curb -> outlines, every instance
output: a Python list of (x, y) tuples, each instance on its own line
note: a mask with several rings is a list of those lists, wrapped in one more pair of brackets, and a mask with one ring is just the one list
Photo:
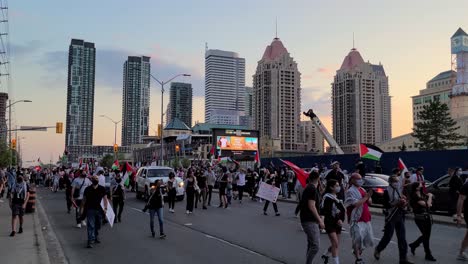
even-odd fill
[(63, 249), (52, 227), (38, 196), (37, 195), (36, 202), (36, 206), (38, 217), (37, 217), (39, 230), (40, 235), (43, 239), (43, 243), (41, 243), (43, 246), (47, 256), (47, 262), (44, 264), (69, 264), (68, 259), (65, 257)]
[[(41, 230), (41, 226), (39, 216), (33, 213), (32, 215), (33, 221), (34, 239), (34, 243), (36, 247), (37, 251), (38, 258), (38, 263), (43, 264), (50, 264), (50, 260), (47, 251), (46, 243), (45, 238)], [(37, 204), (37, 199), (36, 201), (36, 206)]]

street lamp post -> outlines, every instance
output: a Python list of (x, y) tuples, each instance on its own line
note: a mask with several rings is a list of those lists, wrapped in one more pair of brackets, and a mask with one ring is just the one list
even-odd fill
[(12, 155), (13, 155), (11, 143), (12, 132), (11, 123), (11, 115), (12, 111), (11, 108), (14, 104), (22, 102), (29, 103), (33, 101), (29, 100), (19, 100), (12, 103), (10, 99), (9, 101), (9, 105), (5, 108), (9, 108), (9, 124), (8, 128), (9, 132), (8, 138), (9, 137), (10, 155), (10, 160), (9, 164), (11, 167), (12, 163)]
[(176, 75), (170, 79), (166, 81), (161, 81), (159, 80), (151, 74), (150, 75), (151, 79), (152, 78), (161, 85), (161, 135), (160, 140), (161, 144), (160, 157), (161, 166), (163, 165), (164, 159), (163, 154), (164, 140), (163, 142), (164, 134), (164, 129), (163, 125), (164, 111), (163, 107), (164, 103), (164, 91), (165, 93), (164, 86), (165, 84), (170, 82), (178, 77), (182, 76), (186, 76), (188, 77), (192, 75), (188, 74), (180, 74)]
[[(106, 118), (112, 122), (114, 123), (114, 147), (116, 143), (116, 141), (117, 125), (123, 120), (117, 121), (115, 121), (111, 118), (105, 115), (100, 115), (100, 117)], [(114, 151), (115, 155), (117, 154)]]

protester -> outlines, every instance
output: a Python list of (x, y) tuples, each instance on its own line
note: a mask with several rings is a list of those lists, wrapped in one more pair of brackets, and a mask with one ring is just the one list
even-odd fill
[(19, 227), (18, 232), (19, 234), (23, 233), (23, 226), (24, 220), (23, 218), (26, 205), (29, 199), (29, 192), (28, 187), (24, 180), (22, 176), (19, 176), (15, 184), (11, 186), (10, 201), (10, 207), (12, 211), (12, 220), (11, 224), (12, 230), (10, 234), (10, 238), (11, 237), (15, 236), (16, 232), (16, 227), (19, 218)]
[(104, 175), (104, 171), (101, 167), (97, 172), (98, 179), (99, 181), (99, 185), (103, 187), (106, 187), (106, 180)]
[[(276, 176), (275, 174), (271, 174), (269, 178), (267, 179), (266, 183), (272, 185), (272, 186), (276, 186), (277, 180), (276, 181)], [(268, 215), (267, 210), (269, 206), (270, 202), (271, 201), (265, 200), (265, 204), (263, 209), (263, 213), (264, 215)], [(272, 202), (274, 211), (276, 216), (280, 216), (280, 214), (278, 210), (277, 204), (276, 202)]]
[(196, 177), (195, 179), (193, 171), (189, 171), (187, 177), (186, 181), (185, 179), (186, 194), (187, 198), (186, 205), (186, 213), (188, 214), (192, 214), (193, 212), (195, 195)]
[(65, 187), (65, 194), (67, 210), (67, 213), (70, 214), (72, 206), (72, 179), (70, 179), (71, 175), (67, 174), (65, 174), (63, 178)]
[(111, 183), (110, 190), (110, 198), (111, 196), (113, 210), (116, 216), (114, 223), (121, 223), (121, 218), (124, 207), (125, 195), (124, 186), (122, 182), (122, 179), (119, 174)]
[(285, 167), (282, 167), (279, 172), (280, 185), (282, 197), (285, 199), (287, 198), (288, 188), (288, 177), (287, 172)]
[(196, 179), (198, 188), (197, 193), (199, 194), (198, 197), (200, 198), (197, 198), (195, 204), (195, 208), (197, 208), (197, 205), (200, 199), (202, 203), (202, 209), (205, 210), (207, 209), (206, 204), (207, 206), (207, 178), (205, 173), (200, 170), (197, 175)]
[[(86, 214), (87, 224), (87, 231), (88, 235), (87, 244), (87, 248), (93, 248), (92, 244), (96, 243), (97, 244), (101, 243), (99, 236), (99, 231), (101, 227), (102, 219), (101, 219), (107, 210), (108, 206), (108, 202), (105, 187), (99, 185), (99, 176), (93, 176), (91, 181), (93, 185), (86, 187), (83, 196), (83, 200), (81, 206), (81, 214)], [(104, 209), (104, 213), (101, 205), (101, 201), (103, 201)]]
[(226, 192), (228, 181), (228, 175), (227, 168), (223, 167), (222, 169), (222, 171), (223, 169), (221, 178), (219, 182), (219, 188), (220, 204), (218, 207), (220, 208), (224, 206), (226, 208), (228, 207), (228, 203), (227, 199)]
[(233, 173), (231, 172), (227, 174), (227, 178), (226, 193), (227, 203), (225, 207), (225, 208), (229, 207), (227, 206), (232, 204), (231, 203), (233, 194), (234, 185), (233, 187), (233, 176), (232, 178)]
[[(157, 213), (158, 218), (160, 234), (160, 238), (162, 239), (166, 237), (164, 230), (163, 218), (164, 204), (161, 184), (161, 180), (156, 180), (155, 184), (155, 188), (153, 188), (152, 193), (145, 207), (144, 211), (149, 209), (150, 221), (150, 230), (153, 238), (155, 236), (154, 223), (154, 217)], [(191, 177), (189, 173), (189, 178)], [(193, 179), (193, 174), (192, 177)], [(193, 203), (192, 206), (193, 208)]]
[(468, 182), (465, 182), (461, 189), (459, 194), (459, 198), (457, 204), (457, 223), (459, 226), (462, 222), (462, 212), (464, 213), (463, 214), (466, 226), (464, 227), (466, 228), (465, 233), (464, 239), (462, 241), (457, 259), (458, 260), (464, 261), (468, 261), (468, 256), (465, 252), (468, 246), (468, 199), (465, 198), (468, 196)]
[(396, 175), (389, 178), (389, 185), (384, 192), (385, 223), (384, 230), (384, 235), (375, 249), (374, 254), (375, 259), (379, 260), (381, 252), (385, 249), (391, 240), (395, 231), (397, 236), (398, 242), (400, 264), (412, 264), (407, 257), (407, 249), (408, 247), (406, 239), (405, 220), (405, 216), (406, 212), (405, 209), (407, 205), (407, 199), (401, 192), (399, 179)]
[(463, 182), (461, 178), (462, 172), (461, 168), (457, 168), (453, 169), (450, 168), (448, 172), (449, 176), (451, 177), (449, 183), (449, 212), (451, 216), (452, 214), (455, 220), (456, 218), (456, 207), (458, 199), (459, 193), (463, 185)]
[(331, 164), (333, 169), (326, 175), (325, 179), (327, 182), (332, 179), (338, 181), (338, 184), (339, 182), (341, 188), (341, 192), (337, 194), (338, 198), (339, 199), (343, 200), (344, 198), (344, 183), (345, 177), (342, 171), (341, 172), (340, 163), (337, 161), (335, 161)]
[(211, 167), (208, 167), (207, 171), (205, 172), (207, 180), (208, 188), (208, 206), (211, 206), (212, 193), (216, 180), (216, 176), (214, 172)]
[(371, 199), (373, 191), (371, 189), (368, 193), (362, 188), (363, 182), (362, 176), (357, 173), (353, 173), (349, 181), (350, 186), (345, 195), (345, 206), (347, 210), (348, 219), (350, 223), (350, 233), (352, 241), (353, 252), (355, 256), (355, 264), (360, 264), (364, 263), (361, 257), (364, 249), (368, 247), (373, 247), (373, 241), (374, 237), (371, 222), (371, 214), (369, 209), (372, 199)]
[(296, 180), (296, 176), (294, 172), (291, 168), (288, 167), (286, 175), (287, 175), (287, 183), (288, 195), (288, 199), (292, 198), (291, 197), (291, 195), (294, 190), (294, 181)]
[(57, 171), (58, 170), (53, 170), (52, 175), (52, 182), (53, 180), (52, 190), (53, 192), (57, 192), (59, 188), (59, 184), (61, 177)]
[(76, 227), (81, 229), (82, 225), (86, 227), (86, 222), (84, 221), (84, 217), (82, 217), (81, 210), (80, 210), (83, 197), (85, 189), (92, 184), (90, 180), (86, 177), (87, 175), (85, 171), (81, 170), (79, 172), (80, 176), (74, 179), (72, 183), (72, 202), (76, 209)]
[(239, 203), (242, 203), (243, 195), (246, 183), (246, 173), (245, 169), (241, 168), (240, 171), (237, 176), (237, 187), (238, 191)]
[(413, 210), (415, 223), (420, 231), (421, 235), (418, 239), (411, 243), (409, 245), (412, 254), (415, 255), (415, 251), (422, 243), (425, 251), (425, 260), (435, 262), (436, 260), (432, 255), (430, 248), (430, 240), (432, 225), (432, 217), (430, 214), (430, 209), (432, 206), (433, 195), (430, 193), (426, 196), (422, 191), (422, 187), (419, 182), (411, 183), (411, 197), (410, 202)]
[(320, 176), (317, 172), (314, 171), (310, 173), (308, 180), (308, 184), (304, 190), (300, 204), (300, 218), (302, 227), (307, 237), (307, 243), (306, 264), (312, 264), (315, 256), (318, 252), (320, 244), (320, 228), (326, 228), (320, 216), (319, 205), (320, 207), (320, 194), (317, 188)]
[(410, 182), (413, 183), (413, 182), (417, 182), (421, 183), (423, 190), (423, 191), (426, 195), (427, 191), (426, 186), (425, 179), (423, 175), (424, 172), (424, 168), (421, 166), (417, 168), (415, 173), (410, 177)]
[[(297, 205), (294, 214), (297, 217), (299, 215), (300, 209), (300, 204), (302, 196), (303, 191), (304, 187), (303, 189), (302, 185), (299, 180), (297, 180), (295, 186), (296, 197)], [(318, 169), (314, 171), (319, 172), (318, 171)], [(313, 171), (315, 170), (311, 170)]]
[(175, 174), (172, 172), (169, 173), (169, 178), (167, 182), (167, 188), (168, 192), (167, 197), (168, 195), (168, 200), (169, 212), (174, 213), (175, 213), (174, 207), (175, 207), (176, 194), (177, 194), (176, 190), (177, 186), (177, 182), (175, 178)]
[(322, 256), (324, 263), (328, 263), (329, 257), (329, 253), (331, 253), (333, 262), (335, 264), (339, 264), (338, 250), (340, 241), (340, 236), (342, 229), (343, 222), (345, 218), (345, 209), (342, 201), (337, 198), (337, 193), (339, 193), (341, 188), (339, 184), (336, 180), (329, 180), (325, 190), (325, 194), (321, 203), (320, 209), (320, 213), (324, 216), (324, 223), (326, 232), (328, 235), (331, 245), (328, 249)]

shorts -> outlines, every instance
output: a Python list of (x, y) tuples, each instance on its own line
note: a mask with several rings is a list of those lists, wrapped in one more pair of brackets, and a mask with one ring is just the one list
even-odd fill
[(219, 190), (219, 195), (226, 195), (226, 187), (220, 187)]
[(333, 233), (340, 234), (341, 234), (342, 228), (340, 225), (333, 223), (334, 224), (330, 223), (325, 223), (325, 230), (327, 234)]
[(22, 204), (12, 204), (12, 209), (11, 207), (12, 212), (12, 216), (24, 216), (24, 207), (23, 209)]

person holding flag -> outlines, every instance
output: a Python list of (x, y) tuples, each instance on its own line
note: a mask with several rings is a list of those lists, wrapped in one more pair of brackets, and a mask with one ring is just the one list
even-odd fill
[(124, 186), (121, 178), (118, 174), (115, 179), (111, 182), (110, 191), (110, 195), (112, 203), (113, 210), (116, 214), (116, 219), (115, 217), (114, 223), (121, 222), (121, 217), (123, 210), (124, 206), (125, 196)]

